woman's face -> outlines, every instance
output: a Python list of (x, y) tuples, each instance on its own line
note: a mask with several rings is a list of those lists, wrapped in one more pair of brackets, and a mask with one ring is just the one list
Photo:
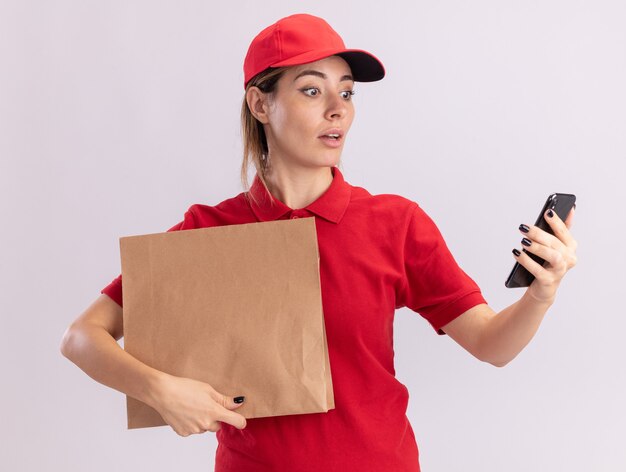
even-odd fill
[(278, 81), (275, 92), (268, 100), (264, 109), (266, 113), (264, 123), (270, 153), (270, 165), (276, 165), (278, 159), (282, 166), (317, 167), (335, 166), (339, 161), (345, 140), (353, 120), (354, 110), (352, 99), (354, 83), (350, 68), (344, 59), (336, 55), (321, 60), (288, 69)]

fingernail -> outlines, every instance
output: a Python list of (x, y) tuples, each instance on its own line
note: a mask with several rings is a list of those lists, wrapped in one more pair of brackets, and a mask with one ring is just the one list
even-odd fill
[(521, 243), (527, 247), (531, 246), (531, 241), (527, 238), (523, 238), (521, 241)]
[(549, 209), (547, 212), (547, 216), (550, 218), (552, 218), (554, 215), (554, 213), (552, 209)]
[(244, 396), (239, 396), (234, 398), (234, 402), (237, 404), (240, 404), (244, 402), (245, 398)]
[(512, 251), (515, 256), (518, 257), (520, 256), (521, 252), (519, 250), (515, 249), (512, 250)]
[(524, 233), (528, 233), (530, 228), (526, 225), (525, 224), (521, 224), (519, 227), (519, 230)]

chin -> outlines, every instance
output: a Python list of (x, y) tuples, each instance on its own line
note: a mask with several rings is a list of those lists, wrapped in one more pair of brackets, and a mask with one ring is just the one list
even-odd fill
[(341, 154), (341, 150), (338, 150), (338, 152), (334, 152), (323, 157), (324, 166), (333, 167), (340, 163), (342, 152)]
[(336, 158), (338, 159), (328, 160), (321, 163), (320, 163), (318, 167), (329, 168), (330, 168), (334, 167), (338, 165), (340, 161), (340, 159)]

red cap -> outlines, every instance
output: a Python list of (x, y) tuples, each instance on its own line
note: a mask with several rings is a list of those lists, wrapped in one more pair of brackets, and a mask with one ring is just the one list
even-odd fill
[(363, 50), (347, 49), (341, 37), (324, 19), (306, 14), (296, 14), (280, 19), (274, 24), (266, 28), (255, 37), (249, 47), (244, 63), (244, 88), (254, 76), (270, 67), (278, 67), (299, 65), (313, 62), (334, 55), (339, 55), (350, 65), (354, 81), (365, 82), (377, 81), (384, 77), (385, 71), (381, 62), (373, 55)]

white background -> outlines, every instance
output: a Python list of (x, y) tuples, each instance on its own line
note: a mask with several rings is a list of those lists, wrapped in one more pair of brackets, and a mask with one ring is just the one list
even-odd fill
[(375, 84), (357, 84), (357, 116), (344, 151), (342, 170), (347, 181), (375, 193), (395, 193), (417, 201), (436, 221), (459, 263), (479, 284), (491, 306), (499, 311), (522, 294), (502, 285), (512, 265), (511, 248), (519, 247), (519, 223), (533, 223), (546, 196), (553, 192), (576, 193), (579, 201), (574, 233), (580, 244), (578, 266), (564, 279), (558, 299), (531, 345), (504, 370), (479, 363), (447, 337), (438, 337), (420, 316), (407, 309), (396, 312), (396, 376), (408, 386), (411, 396), (408, 414), (416, 434), (424, 471), (626, 471), (626, 386), (624, 329), (624, 186), (626, 147), (626, 5), (619, 1), (423, 1), (399, 3), (375, 1), (254, 1), (0, 1), (0, 213), (2, 217), (0, 283), (2, 385), (0, 389), (0, 468), (11, 471), (213, 470), (215, 440), (212, 434), (180, 439), (170, 428), (126, 431), (124, 395), (93, 382), (58, 352), (64, 330), (120, 271), (118, 237), (162, 231), (177, 223), (191, 203), (215, 204), (241, 192), (239, 112), (243, 92), (241, 64), (251, 38), (264, 27), (285, 15), (304, 11), (325, 17), (351, 47), (369, 49), (385, 63), (388, 77)]

